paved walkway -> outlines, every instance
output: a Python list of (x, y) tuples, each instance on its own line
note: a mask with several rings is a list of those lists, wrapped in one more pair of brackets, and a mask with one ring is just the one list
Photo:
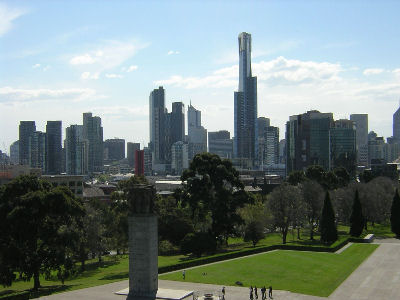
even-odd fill
[[(400, 260), (400, 244), (399, 240), (391, 239), (376, 240), (380, 245), (369, 258), (362, 263), (328, 298), (297, 294), (286, 291), (273, 291), (274, 299), (285, 300), (332, 300), (355, 299), (359, 300), (370, 299), (391, 300), (396, 299), (400, 299)], [(128, 286), (128, 280), (108, 284), (40, 298), (41, 299), (56, 300), (54, 299), (77, 300), (81, 299), (90, 300), (124, 300), (126, 296), (120, 296), (112, 293), (123, 289)], [(220, 291), (221, 286), (184, 282), (159, 280), (159, 288), (190, 290), (206, 292), (215, 292)], [(249, 297), (249, 289), (244, 287), (226, 286), (226, 300), (247, 300)]]

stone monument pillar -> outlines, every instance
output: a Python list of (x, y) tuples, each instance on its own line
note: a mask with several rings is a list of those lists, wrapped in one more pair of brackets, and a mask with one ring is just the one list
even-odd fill
[(158, 240), (157, 217), (154, 213), (154, 203), (155, 191), (152, 185), (138, 184), (128, 193), (128, 199), (130, 210), (128, 219), (129, 225), (129, 293), (126, 300), (155, 300), (158, 288)]

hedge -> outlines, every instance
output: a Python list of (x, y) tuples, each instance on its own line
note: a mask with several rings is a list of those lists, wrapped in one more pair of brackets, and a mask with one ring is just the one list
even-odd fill
[(275, 250), (290, 250), (303, 251), (326, 252), (335, 252), (341, 248), (349, 242), (350, 238), (345, 239), (345, 240), (334, 247), (310, 246), (288, 245), (283, 244), (279, 245), (275, 245), (260, 247), (252, 249), (244, 250), (235, 252), (231, 252), (223, 254), (210, 257), (204, 257), (194, 261), (184, 262), (168, 266), (158, 267), (158, 273), (160, 274), (202, 265), (216, 262), (250, 255)]

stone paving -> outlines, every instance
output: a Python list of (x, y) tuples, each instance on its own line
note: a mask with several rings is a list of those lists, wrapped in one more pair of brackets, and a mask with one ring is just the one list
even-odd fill
[[(375, 240), (380, 246), (327, 298), (298, 294), (285, 291), (273, 291), (273, 299), (288, 300), (315, 300), (319, 299), (332, 300), (347, 299), (351, 300), (378, 299), (400, 299), (400, 263), (400, 241), (395, 239)], [(57, 299), (74, 300), (82, 299), (89, 300), (125, 300), (126, 296), (117, 295), (113, 293), (128, 287), (128, 280), (108, 284), (39, 298), (51, 300)], [(212, 292), (216, 293), (220, 291), (223, 286), (185, 282), (159, 280), (159, 287), (167, 289), (190, 290), (205, 292)], [(249, 300), (249, 291), (247, 287), (226, 286), (226, 300)]]

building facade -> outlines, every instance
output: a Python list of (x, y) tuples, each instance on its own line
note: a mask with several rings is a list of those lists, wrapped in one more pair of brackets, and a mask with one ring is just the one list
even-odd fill
[(140, 143), (136, 143), (128, 142), (127, 145), (127, 154), (128, 164), (131, 168), (135, 167), (135, 152), (136, 150), (140, 150)]
[(188, 112), (187, 116), (188, 122), (188, 132), (189, 154), (189, 160), (193, 159), (194, 156), (199, 153), (207, 152), (207, 131), (201, 124), (201, 111), (197, 110), (190, 104), (188, 107)]
[(230, 132), (225, 130), (220, 130), (222, 131), (212, 132), (208, 132), (208, 151), (211, 153), (219, 155), (221, 158), (232, 159), (233, 157), (233, 142), (231, 138), (230, 137)]
[(189, 167), (188, 148), (188, 144), (181, 141), (180, 141), (173, 144), (171, 150), (171, 154), (172, 160), (171, 164), (172, 174), (175, 175), (181, 175), (183, 171)]
[(234, 157), (240, 159), (245, 159), (249, 161), (249, 164), (254, 164), (258, 157), (257, 134), (257, 78), (252, 76), (251, 65), (251, 35), (244, 32), (238, 36), (239, 48), (239, 84), (238, 91), (234, 93)]
[(356, 141), (357, 157), (357, 161), (358, 165), (363, 166), (368, 166), (368, 114), (351, 114), (349, 119), (355, 123), (356, 131)]
[(83, 125), (72, 125), (66, 128), (65, 150), (66, 154), (66, 173), (69, 175), (88, 175), (89, 153), (89, 141), (83, 138)]
[(47, 121), (46, 128), (47, 142), (46, 149), (47, 155), (46, 172), (44, 173), (54, 175), (62, 173), (62, 121)]
[(104, 141), (104, 159), (111, 161), (120, 160), (124, 159), (125, 157), (125, 140), (123, 139), (116, 138), (112, 139), (108, 139)]
[(149, 111), (150, 133), (150, 149), (152, 152), (152, 159), (154, 160), (154, 164), (158, 164), (165, 163), (166, 157), (166, 119), (165, 96), (165, 92), (161, 85), (158, 89), (154, 89), (150, 94), (149, 99)]
[(19, 163), (19, 140), (18, 140), (14, 142), (10, 145), (10, 163), (14, 165), (20, 164)]
[(36, 128), (35, 121), (20, 121), (19, 130), (19, 164), (24, 165), (29, 165), (29, 141), (30, 137), (36, 130)]
[(31, 168), (38, 168), (42, 169), (42, 172), (45, 172), (46, 168), (46, 143), (47, 145), (46, 138), (46, 133), (41, 132), (39, 131), (35, 131), (29, 138), (29, 164)]
[(98, 172), (102, 172), (103, 168), (103, 128), (101, 125), (101, 118), (97, 116), (92, 117), (92, 113), (88, 112), (83, 114), (83, 139), (88, 141), (88, 173)]

